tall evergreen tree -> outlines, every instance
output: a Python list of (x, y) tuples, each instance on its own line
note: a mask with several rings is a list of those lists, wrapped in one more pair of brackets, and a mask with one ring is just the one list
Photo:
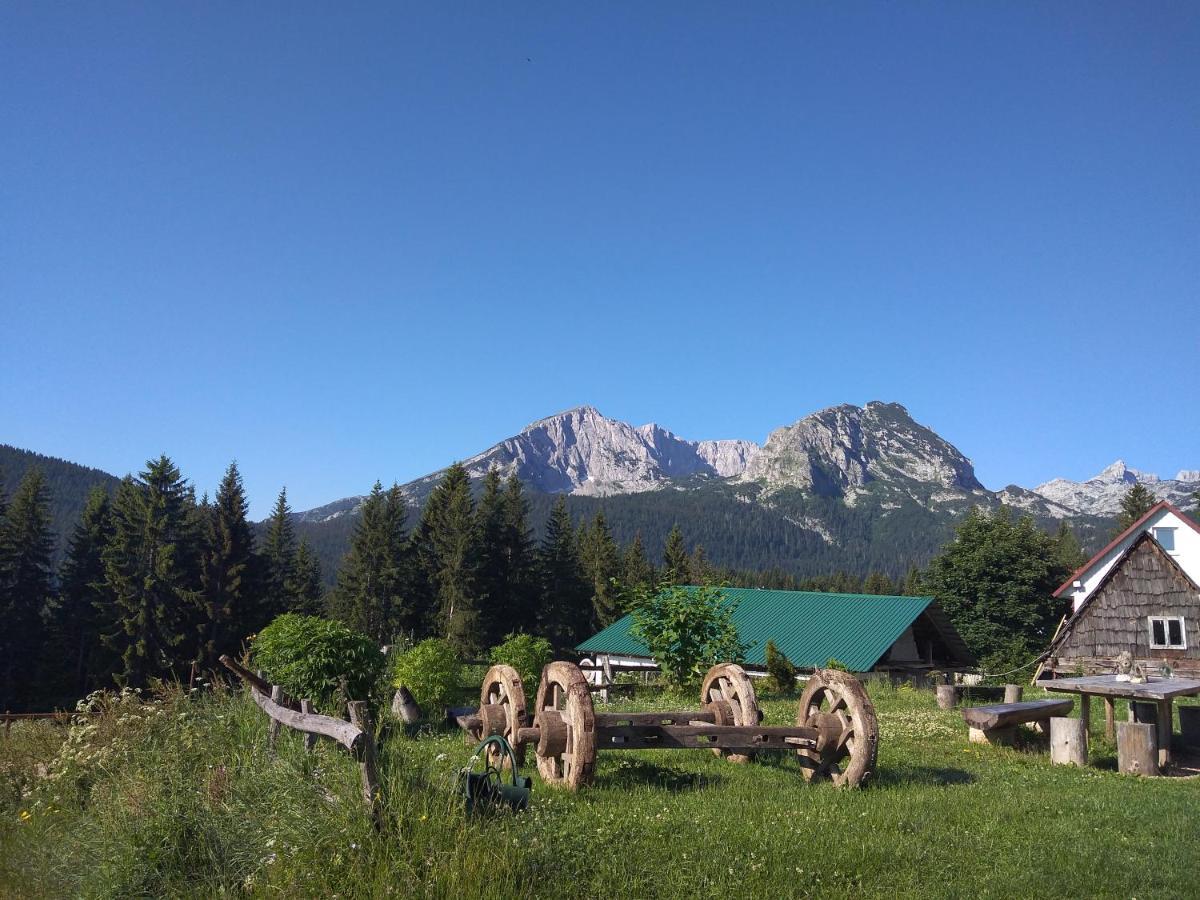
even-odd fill
[(648, 589), (656, 583), (657, 579), (655, 569), (648, 559), (640, 531), (635, 533), (634, 537), (626, 549), (623, 558), (622, 582), (627, 592), (635, 592), (640, 589)]
[(207, 512), (201, 573), (202, 599), (199, 644), (196, 660), (205, 669), (214, 669), (221, 654), (235, 653), (242, 638), (266, 624), (268, 613), (254, 589), (253, 581), (255, 558), (253, 535), (247, 517), (248, 506), (240, 473), (235, 463), (230, 463), (220, 483), (215, 501)]
[(920, 596), (924, 594), (923, 584), (920, 572), (916, 565), (911, 565), (905, 578), (902, 592), (904, 596)]
[(1120, 512), (1117, 518), (1117, 533), (1124, 531), (1132, 525), (1154, 506), (1157, 501), (1153, 494), (1141, 483), (1134, 483), (1122, 498), (1120, 502)]
[(279, 493), (271, 515), (261, 554), (264, 616), (268, 621), (285, 612), (295, 610), (298, 605), (297, 586), (297, 550), (295, 533), (285, 487)]
[(50, 622), (58, 652), (64, 660), (70, 660), (69, 691), (76, 697), (81, 697), (109, 681), (117, 661), (102, 643), (101, 635), (112, 632), (116, 624), (116, 614), (112, 596), (106, 584), (102, 552), (112, 538), (113, 529), (110, 497), (106, 490), (98, 486), (92, 489), (84, 509), (69, 539), (66, 555), (60, 570), (59, 600)]
[(363, 503), (350, 547), (337, 573), (337, 584), (329, 599), (330, 611), (337, 617), (381, 643), (388, 643), (407, 626), (408, 612), (404, 595), (407, 578), (407, 557), (404, 528), (406, 512), (400, 488), (395, 485), (386, 493), (378, 481)]
[(603, 510), (598, 510), (590, 525), (582, 528), (579, 547), (582, 569), (591, 589), (591, 627), (597, 629), (606, 627), (621, 616), (623, 603), (620, 586), (617, 580), (621, 573), (622, 563), (621, 554), (608, 525)]
[(709, 561), (704, 546), (696, 544), (688, 559), (688, 569), (691, 583), (701, 585), (709, 585), (718, 583), (721, 579), (721, 574), (718, 568)]
[(4, 581), (0, 586), (0, 694), (9, 708), (26, 709), (39, 700), (38, 676), (42, 673), (46, 638), (44, 616), (52, 600), (52, 558), (54, 538), (50, 530), (49, 497), (41, 470), (33, 467), (24, 476), (7, 511), (0, 543), (5, 545)]
[(480, 649), (478, 576), (480, 540), (469, 476), (462, 464), (456, 463), (450, 467), (433, 492), (439, 495), (436, 505), (437, 517), (432, 521), (431, 540), (434, 567), (431, 571), (437, 601), (439, 631), (462, 655), (471, 654)]
[(564, 496), (559, 495), (547, 520), (544, 536), (538, 551), (538, 560), (541, 577), (541, 595), (538, 620), (541, 633), (559, 650), (572, 647), (585, 636), (591, 612), (590, 593), (581, 565), (574, 531)]
[(529, 520), (529, 505), (524, 493), (522, 483), (514, 472), (506, 481), (504, 492), (504, 546), (507, 559), (507, 574), (511, 630), (532, 633), (537, 626), (538, 608), (538, 565)]
[(1067, 522), (1063, 519), (1053, 537), (1059, 562), (1068, 573), (1073, 572), (1085, 563), (1087, 558), (1083, 551), (1076, 535)]
[(118, 679), (124, 684), (141, 687), (154, 677), (182, 677), (184, 664), (192, 659), (194, 645), (184, 646), (186, 636), (196, 634), (201, 601), (200, 580), (200, 550), (197, 529), (199, 519), (193, 493), (173, 462), (164, 455), (149, 462), (137, 480), (127, 477), (118, 488), (112, 504), (113, 522), (112, 538), (102, 553), (108, 589), (112, 592), (120, 623), (116, 633), (108, 636), (109, 645), (122, 657)]
[(877, 572), (871, 572), (864, 581), (862, 587), (862, 592), (866, 594), (875, 595), (892, 595), (895, 591), (895, 587), (890, 578), (886, 574)]
[(301, 539), (295, 558), (295, 570), (294, 579), (290, 593), (293, 599), (292, 611), (304, 615), (317, 616), (323, 612), (323, 593), (322, 574), (320, 562), (306, 539)]
[(477, 576), (477, 592), (479, 600), (479, 629), (482, 646), (492, 647), (513, 631), (530, 631), (534, 626), (533, 596), (536, 590), (531, 541), (527, 519), (528, 507), (521, 484), (514, 474), (505, 482), (501, 481), (498, 470), (493, 467), (485, 477), (478, 509), (479, 558)]
[(665, 544), (664, 557), (663, 577), (667, 584), (672, 585), (687, 584), (690, 580), (690, 569), (688, 556), (681, 530), (676, 523), (668, 536)]

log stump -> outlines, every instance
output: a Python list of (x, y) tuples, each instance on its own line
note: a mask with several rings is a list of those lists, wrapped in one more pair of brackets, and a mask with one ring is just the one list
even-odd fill
[(1184, 746), (1193, 748), (1200, 747), (1200, 706), (1178, 706), (1181, 732), (1181, 741)]
[(1117, 731), (1118, 767), (1120, 773), (1153, 776), (1159, 774), (1156, 725), (1148, 723), (1131, 722), (1118, 724)]
[(1014, 684), (1006, 684), (1004, 687), (1004, 697), (1003, 702), (1007, 704), (1021, 702), (1023, 693), (1023, 686)]
[(1050, 717), (1050, 754), (1052, 764), (1087, 766), (1088, 753), (1086, 723), (1079, 718)]
[(958, 704), (958, 692), (955, 685), (936, 685), (936, 698), (938, 707), (942, 709), (952, 709)]
[(394, 695), (391, 707), (392, 714), (407, 726), (418, 723), (421, 718), (421, 711), (410, 691), (405, 686), (401, 685), (397, 689)]

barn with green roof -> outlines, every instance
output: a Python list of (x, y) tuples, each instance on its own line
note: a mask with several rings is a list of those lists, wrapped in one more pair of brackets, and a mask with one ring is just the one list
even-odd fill
[[(732, 618), (747, 649), (743, 663), (748, 669), (765, 668), (765, 646), (769, 639), (800, 669), (815, 669), (835, 659), (853, 672), (886, 671), (916, 674), (927, 670), (963, 670), (977, 664), (959, 634), (933, 598), (737, 588), (723, 588), (724, 595), (737, 605)], [(609, 664), (647, 666), (654, 664), (647, 649), (630, 634), (631, 617), (627, 615), (577, 646), (577, 650), (599, 661), (607, 657)]]

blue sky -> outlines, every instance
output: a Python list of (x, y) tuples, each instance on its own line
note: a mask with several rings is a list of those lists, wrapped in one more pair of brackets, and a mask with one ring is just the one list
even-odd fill
[(654, 420), (687, 437), (764, 437), (772, 429), (836, 402), (897, 401), (964, 451), (988, 487), (1091, 475), (1117, 457), (1162, 475), (1200, 466), (1196, 381), (1200, 329), (1200, 6), (1190, 3), (953, 3), (893, 4), (227, 4), (4, 4), (0, 15), (0, 441), (123, 473), (165, 450), (204, 491), (236, 457), (259, 517), (284, 483), (299, 510), (367, 489), (375, 479), (403, 481), (480, 450), (544, 415), (585, 402), (634, 424)]

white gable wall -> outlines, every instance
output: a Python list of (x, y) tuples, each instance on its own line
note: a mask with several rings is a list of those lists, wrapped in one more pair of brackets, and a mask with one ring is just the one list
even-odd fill
[(1096, 588), (1115, 563), (1142, 532), (1152, 532), (1155, 528), (1174, 527), (1175, 550), (1169, 553), (1188, 576), (1200, 585), (1200, 533), (1169, 509), (1164, 508), (1147, 520), (1140, 530), (1127, 535), (1123, 540), (1114, 546), (1083, 575), (1081, 586), (1077, 586), (1069, 593), (1073, 603), (1073, 612), (1077, 610)]

